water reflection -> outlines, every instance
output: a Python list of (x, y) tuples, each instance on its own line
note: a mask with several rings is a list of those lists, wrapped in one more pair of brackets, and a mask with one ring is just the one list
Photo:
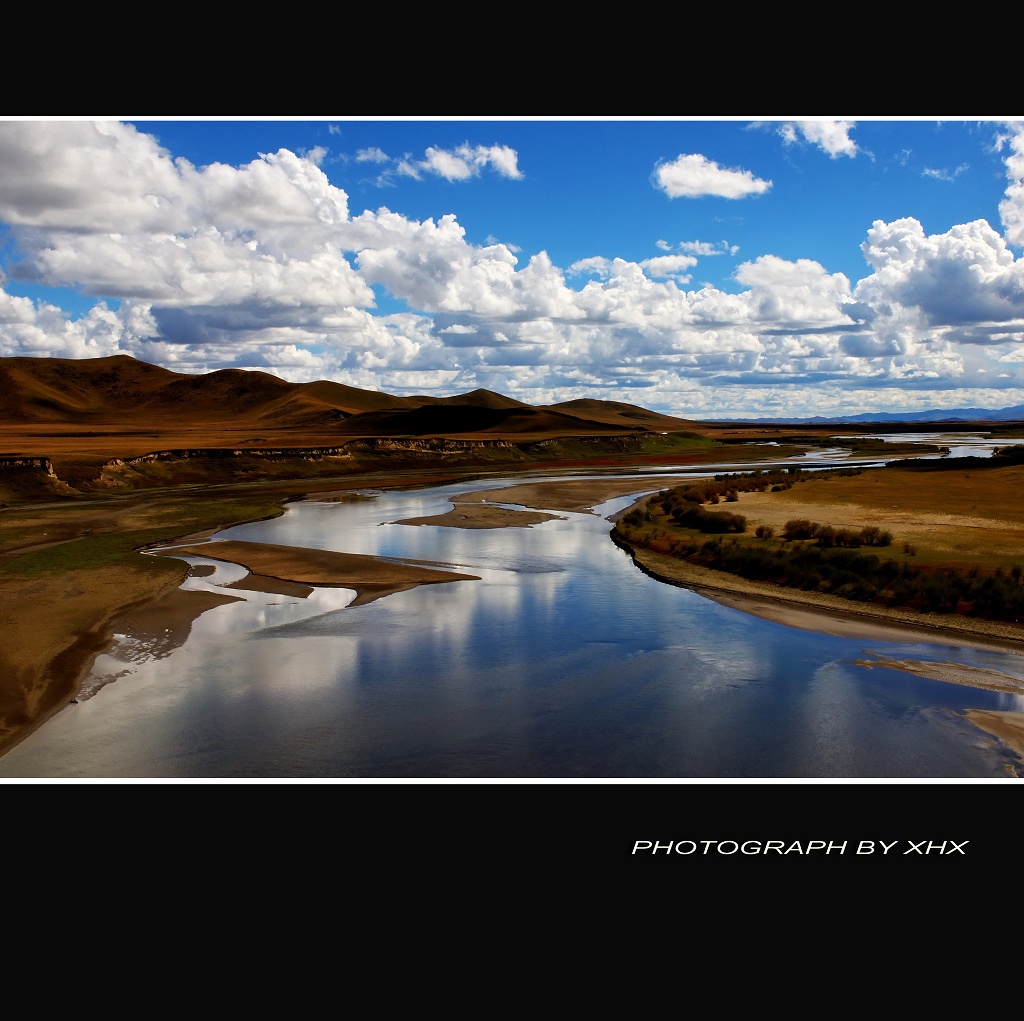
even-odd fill
[(864, 434), (862, 438), (880, 439), (884, 441), (897, 443), (916, 442), (924, 444), (932, 444), (948, 448), (948, 453), (922, 455), (927, 458), (948, 457), (991, 457), (997, 448), (1023, 444), (1023, 438), (994, 437), (988, 432), (915, 432), (911, 433), (875, 434)]
[(353, 607), (351, 590), (320, 587), (304, 598), (226, 589), (242, 569), (213, 561), (213, 574), (189, 579), (188, 586), (245, 597), (201, 615), (184, 645), (160, 660), (125, 656), (125, 642), (97, 661), (96, 674), (120, 673), (88, 700), (70, 707), (0, 761), (0, 775), (8, 777), (347, 778), (1006, 778), (1014, 757), (963, 720), (967, 707), (1024, 712), (1024, 698), (922, 678), (882, 666), (857, 666), (858, 658), (949, 660), (1023, 676), (1021, 658), (1011, 653), (839, 639), (759, 620), (643, 575), (609, 539), (606, 516), (631, 501), (620, 497), (591, 514), (557, 511), (563, 517), (528, 528), (464, 529), (384, 523), (445, 512), (458, 494), (498, 485), (492, 481), (408, 492), (379, 492), (359, 501), (295, 503), (280, 518), (227, 529), (220, 537), (443, 562), (480, 576), (480, 581), (424, 586)]

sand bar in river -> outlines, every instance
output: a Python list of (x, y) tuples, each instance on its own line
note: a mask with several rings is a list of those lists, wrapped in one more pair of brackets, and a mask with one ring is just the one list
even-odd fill
[(422, 585), (468, 580), (480, 580), (477, 576), (423, 566), (414, 562), (341, 552), (231, 540), (172, 547), (163, 551), (167, 555), (197, 556), (239, 564), (249, 570), (253, 580), (261, 578), (302, 585), (327, 585), (354, 589), (358, 595), (351, 605), (365, 603), (385, 595)]

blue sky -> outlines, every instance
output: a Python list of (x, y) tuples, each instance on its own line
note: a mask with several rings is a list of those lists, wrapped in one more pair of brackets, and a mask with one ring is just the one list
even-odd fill
[(232, 367), (261, 369), (294, 381), (326, 378), (388, 393), (451, 395), (483, 386), (537, 405), (584, 397), (624, 401), (691, 418), (854, 414), (1024, 404), (1024, 120), (746, 120), (361, 120), (337, 120), (0, 121), (0, 355), (93, 357), (123, 352), (185, 373)]

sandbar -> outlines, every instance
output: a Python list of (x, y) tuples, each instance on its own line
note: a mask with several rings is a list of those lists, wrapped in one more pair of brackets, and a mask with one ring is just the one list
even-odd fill
[(398, 520), (390, 523), (414, 526), (431, 525), (471, 529), (517, 527), (528, 527), (550, 520), (565, 520), (558, 515), (535, 511), (524, 511), (484, 504), (470, 504), (458, 501), (453, 509), (443, 514), (416, 517)]
[[(570, 478), (519, 484), (464, 494), (453, 500), (454, 508), (443, 514), (403, 519), (393, 523), (409, 525), (433, 525), (462, 528), (528, 527), (550, 520), (566, 520), (563, 516), (549, 511), (567, 511), (577, 513), (593, 513), (594, 506), (619, 496), (638, 494), (661, 487), (664, 479), (640, 477), (626, 479), (617, 478)], [(517, 505), (530, 510), (514, 510)]]
[(919, 676), (952, 683), (1019, 695), (1024, 694), (1024, 678), (1015, 677), (1002, 671), (951, 662), (889, 657), (871, 653), (869, 658), (861, 658), (854, 661), (855, 665), (869, 668), (880, 667), (899, 670)]
[(350, 605), (359, 605), (388, 594), (405, 590), (424, 584), (435, 584), (466, 580), (479, 580), (479, 576), (426, 567), (416, 562), (325, 550), (232, 540), (226, 540), (161, 548), (160, 552), (166, 555), (196, 556), (239, 564), (247, 569), (253, 577), (301, 585), (334, 586), (355, 589), (356, 597)]
[(661, 489), (673, 481), (658, 477), (638, 476), (633, 478), (569, 478), (531, 483), (522, 483), (503, 488), (479, 491), (458, 497), (458, 504), (476, 503), (481, 501), (524, 506), (534, 509), (593, 513), (594, 506), (619, 496), (636, 495)]
[(971, 709), (964, 714), (974, 725), (986, 731), (1011, 748), (1019, 755), (1024, 756), (1024, 714), (1008, 712)]

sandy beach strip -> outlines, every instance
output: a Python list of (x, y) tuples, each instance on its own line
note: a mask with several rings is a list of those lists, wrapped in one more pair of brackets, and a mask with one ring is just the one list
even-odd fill
[(990, 734), (1011, 748), (1024, 758), (1024, 714), (1019, 713), (983, 710), (968, 710), (964, 715), (976, 726)]
[(847, 600), (824, 593), (811, 593), (763, 582), (755, 582), (730, 574), (701, 567), (667, 555), (629, 547), (639, 567), (660, 580), (692, 589), (725, 605), (784, 625), (840, 636), (895, 642), (919, 642), (1009, 650), (1024, 656), (1024, 629), (1007, 623), (965, 617), (952, 614), (928, 615), (905, 608), (891, 608)]

